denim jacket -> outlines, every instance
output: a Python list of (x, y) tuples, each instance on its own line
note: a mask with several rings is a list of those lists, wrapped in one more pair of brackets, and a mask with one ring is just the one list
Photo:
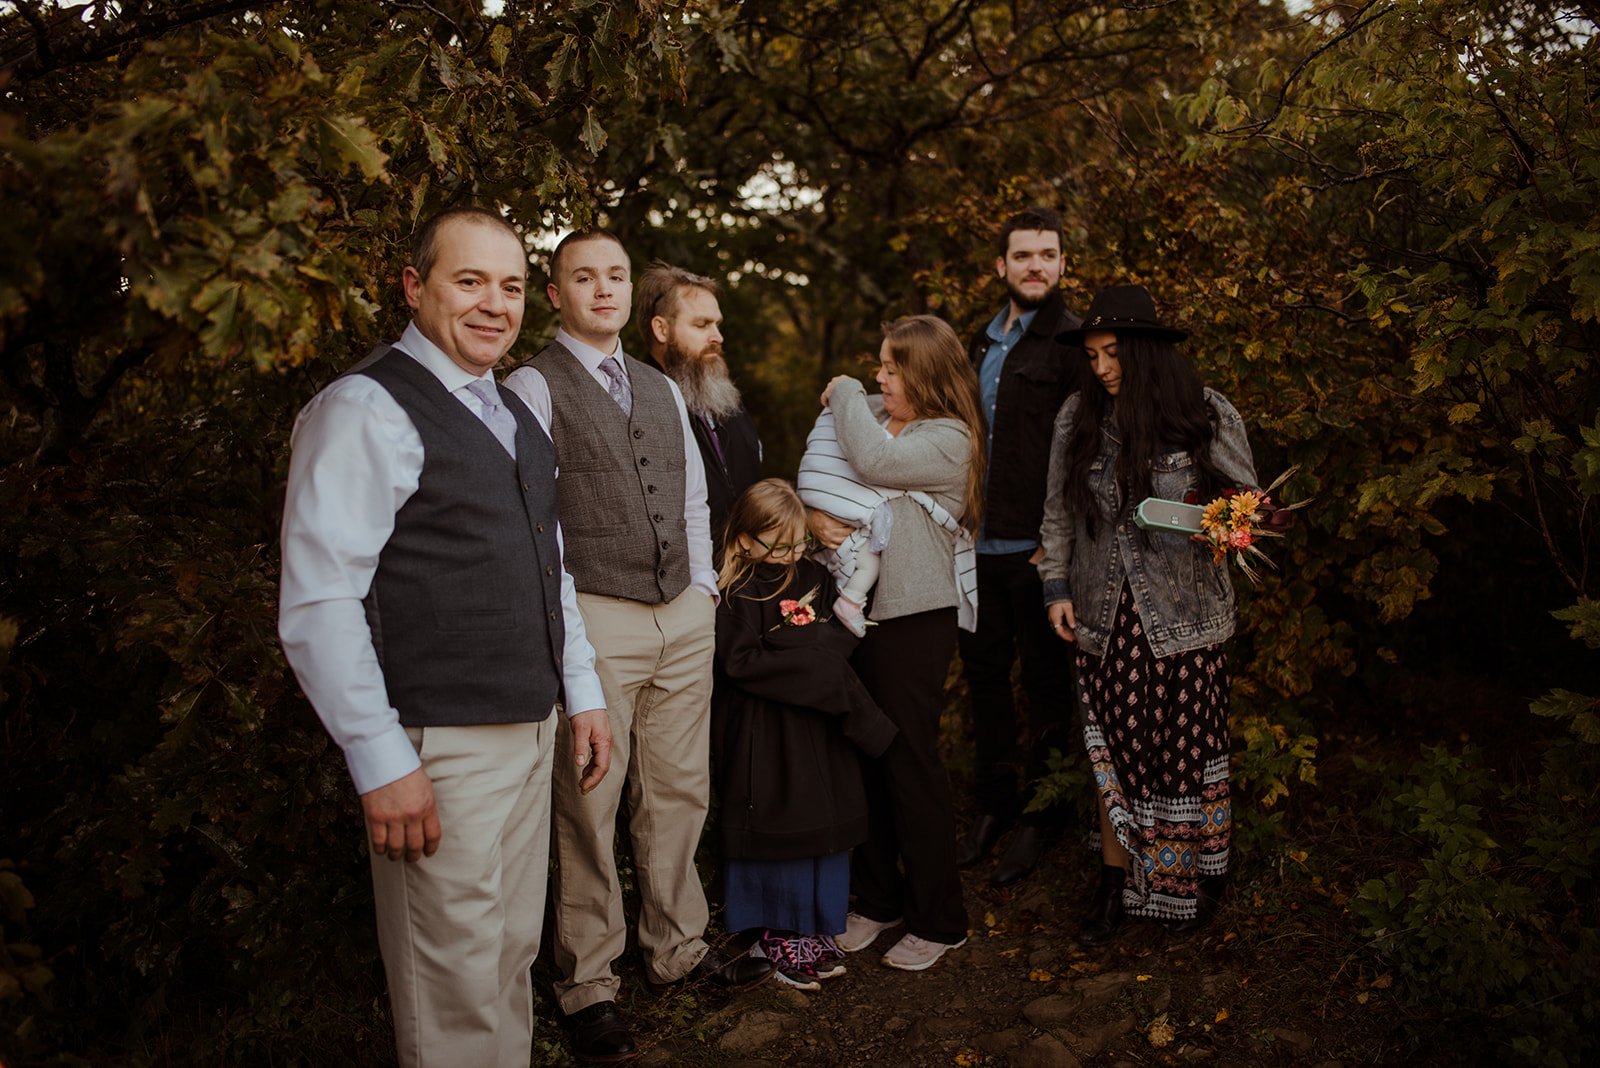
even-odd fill
[[(1102, 505), (1102, 517), (1092, 538), (1082, 516), (1069, 515), (1064, 487), (1067, 444), (1078, 413), (1079, 395), (1074, 394), (1062, 405), (1054, 425), (1041, 542), (1045, 554), (1039, 565), (1046, 604), (1073, 602), (1078, 648), (1091, 655), (1104, 656), (1122, 584), (1128, 582), (1152, 653), (1160, 657), (1219, 643), (1232, 635), (1235, 624), (1234, 596), (1225, 562), (1214, 565), (1210, 549), (1185, 534), (1151, 529), (1141, 532), (1132, 519), (1138, 501), (1123, 501), (1114, 522), (1104, 521), (1117, 501), (1116, 467), (1120, 444), (1114, 425), (1103, 426), (1100, 454), (1091, 464), (1089, 476), (1093, 498)], [(1260, 489), (1241, 416), (1223, 396), (1207, 387), (1204, 397), (1218, 419), (1209, 458), (1230, 485), (1242, 489)], [(1152, 496), (1178, 501), (1199, 488), (1199, 469), (1191, 452), (1158, 455), (1152, 466)]]

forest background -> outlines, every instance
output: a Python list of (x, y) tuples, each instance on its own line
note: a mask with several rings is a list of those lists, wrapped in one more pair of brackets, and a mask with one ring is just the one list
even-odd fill
[[(1234, 717), (1240, 872), (1286, 867), (1322, 887), (1326, 820), (1361, 827), (1370, 866), (1339, 907), (1347, 945), (1390, 971), (1411, 1015), (1395, 1049), (1453, 1030), (1490, 1058), (1573, 1064), (1595, 1058), (1600, 993), (1600, 604), (1596, 603), (1600, 468), (1600, 53), (1593, 0), (1086, 3), (1081, 0), (704, 0), (362, 3), (129, 0), (76, 3), (0, 3), (0, 863), (0, 1056), (8, 1063), (366, 1063), (388, 1048), (357, 807), (342, 762), (299, 693), (275, 640), (276, 542), (290, 426), (303, 401), (405, 320), (396, 278), (416, 219), (463, 198), (500, 206), (529, 237), (536, 293), (550, 234), (597, 221), (622, 234), (637, 267), (656, 256), (726, 280), (727, 350), (776, 472), (792, 471), (821, 386), (833, 373), (861, 373), (885, 318), (930, 309), (967, 332), (1001, 304), (991, 236), (1006, 213), (1037, 202), (1063, 211), (1068, 304), (1114, 282), (1144, 282), (1187, 331), (1203, 376), (1245, 412), (1263, 476), (1301, 465), (1286, 494), (1317, 501), (1272, 553), (1280, 570), (1242, 595)], [(1341, 740), (1389, 738), (1386, 762), (1332, 760)], [(532, 354), (554, 325), (536, 298), (512, 360)], [(1083, 780), (1069, 753), (1044, 793), (1071, 796)], [(1336, 769), (1355, 810), (1315, 802)]]

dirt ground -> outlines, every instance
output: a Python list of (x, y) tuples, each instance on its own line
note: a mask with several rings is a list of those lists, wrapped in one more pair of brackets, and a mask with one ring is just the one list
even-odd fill
[[(992, 862), (963, 873), (972, 928), (968, 942), (927, 972), (905, 973), (882, 966), (878, 958), (899, 935), (894, 930), (848, 960), (849, 972), (809, 994), (773, 982), (730, 998), (695, 988), (658, 997), (625, 971), (621, 1006), (634, 1026), (643, 1065), (959, 1065), (1030, 1066), (1207, 1064), (1349, 1066), (1389, 1062), (1401, 1058), (1386, 975), (1375, 974), (1349, 949), (1343, 889), (1325, 886), (1290, 855), (1273, 870), (1257, 869), (1234, 888), (1208, 931), (1184, 940), (1171, 939), (1160, 924), (1130, 920), (1109, 947), (1083, 951), (1072, 938), (1096, 870), (1089, 854), (1074, 842), (1059, 842), (1032, 876), (1014, 888), (997, 889), (987, 881)], [(536, 1062), (568, 1064), (570, 1056), (556, 1029), (536, 1049)]]

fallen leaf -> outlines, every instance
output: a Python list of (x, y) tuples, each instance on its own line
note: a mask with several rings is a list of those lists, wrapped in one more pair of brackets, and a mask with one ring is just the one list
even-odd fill
[(1158, 1049), (1166, 1047), (1174, 1040), (1176, 1032), (1168, 1021), (1168, 1015), (1164, 1013), (1152, 1020), (1146, 1032), (1148, 1040), (1153, 1047)]
[(1230, 931), (1224, 935), (1222, 941), (1225, 943), (1236, 940), (1238, 936), (1236, 932)]
[(1370, 994), (1364, 991), (1359, 993), (1358, 992), (1356, 999), (1359, 1004), (1366, 1004), (1370, 999)]
[(964, 1049), (955, 1055), (954, 1060), (955, 1064), (963, 1066), (963, 1068), (970, 1068), (978, 1063), (978, 1058), (976, 1053), (970, 1050)]
[(1307, 858), (1308, 854), (1305, 850), (1293, 850), (1288, 853), (1289, 858), (1298, 863), (1303, 865)]
[(996, 926), (997, 921), (995, 915), (992, 911), (990, 911), (985, 913), (983, 920), (986, 927), (992, 928)]
[(1000, 951), (1000, 956), (1007, 958), (1014, 958), (1020, 954), (1022, 947), (1013, 947), (1008, 949)]
[(1136, 981), (1141, 983), (1150, 981), (1153, 977), (1151, 974), (1140, 974), (1136, 976)]
[(1384, 974), (1373, 981), (1371, 986), (1376, 989), (1387, 989), (1391, 987), (1393, 982), (1392, 975), (1388, 974)]
[(1030, 982), (1049, 982), (1054, 979), (1054, 975), (1050, 971), (1043, 969), (1034, 969), (1029, 972), (1028, 978)]
[(1213, 1023), (1220, 1023), (1228, 1019), (1230, 1015), (1229, 1010), (1225, 1007), (1218, 1009), (1214, 1019)]
[(1085, 961), (1079, 961), (1071, 964), (1071, 970), (1082, 973), (1096, 973), (1100, 970), (1100, 966), (1096, 963)]

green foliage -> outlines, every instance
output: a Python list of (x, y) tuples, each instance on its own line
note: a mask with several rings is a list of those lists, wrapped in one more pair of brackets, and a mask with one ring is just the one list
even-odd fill
[(1389, 875), (1369, 881), (1350, 903), (1376, 948), (1407, 979), (1399, 991), (1449, 1027), (1458, 1022), (1481, 1029), (1486, 1021), (1499, 1057), (1532, 1064), (1576, 1065), (1589, 1062), (1597, 1050), (1595, 1022), (1600, 1021), (1600, 917), (1595, 911), (1596, 876), (1600, 869), (1600, 752), (1593, 743), (1560, 738), (1548, 748), (1538, 780), (1526, 787), (1508, 783), (1485, 767), (1478, 751), (1426, 747), (1420, 761), (1395, 781), (1380, 784), (1379, 821), (1404, 844)]

